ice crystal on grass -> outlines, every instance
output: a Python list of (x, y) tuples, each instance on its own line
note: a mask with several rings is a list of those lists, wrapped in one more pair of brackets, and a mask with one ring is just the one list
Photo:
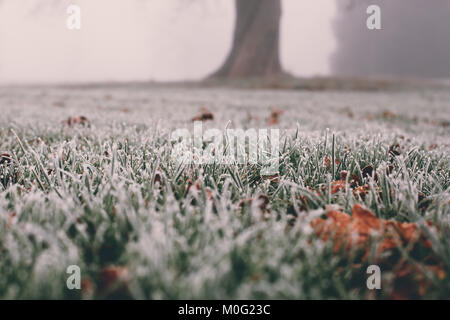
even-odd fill
[[(363, 206), (379, 219), (417, 224), (431, 243), (433, 258), (416, 251), (400, 251), (408, 261), (408, 267), (388, 265), (379, 298), (405, 297), (397, 281), (419, 281), (422, 297), (447, 298), (450, 291), (449, 275), (450, 151), (448, 127), (433, 124), (448, 121), (450, 93), (445, 91), (434, 92), (432, 104), (419, 92), (362, 93), (358, 92), (323, 92), (210, 90), (163, 88), (144, 90), (117, 87), (112, 95), (110, 89), (93, 90), (46, 88), (47, 95), (42, 96), (37, 88), (0, 88), (0, 222), (0, 298), (7, 298), (290, 298), (372, 298), (366, 287), (365, 269), (372, 258), (362, 259), (359, 249), (335, 250), (334, 236), (324, 241), (310, 223), (324, 218), (330, 210), (350, 213), (355, 205)], [(267, 127), (267, 116), (280, 109), (271, 125), (280, 129), (279, 174), (268, 179), (261, 175), (259, 164), (219, 165), (178, 164), (171, 161), (170, 132), (192, 125), (191, 120), (205, 104), (212, 115), (203, 125), (225, 129), (229, 121), (242, 129)], [(75, 292), (66, 288), (66, 267), (72, 264), (80, 266), (84, 285), (83, 290)], [(422, 279), (412, 279), (409, 271), (438, 265), (442, 273), (420, 272)], [(376, 241), (363, 249), (376, 250)], [(117, 105), (127, 102), (127, 112)], [(344, 111), (351, 108), (351, 117)]]

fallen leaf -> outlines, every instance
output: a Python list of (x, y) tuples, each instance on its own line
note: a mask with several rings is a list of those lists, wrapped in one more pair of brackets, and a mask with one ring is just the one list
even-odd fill
[(115, 288), (118, 284), (126, 282), (129, 276), (127, 267), (117, 266), (109, 266), (100, 270), (99, 275), (100, 285), (100, 289), (102, 292), (109, 291)]
[(339, 249), (343, 243), (348, 243), (350, 246), (356, 244), (362, 245), (366, 244), (372, 234), (377, 234), (381, 237), (382, 241), (380, 246), (379, 253), (398, 246), (398, 240), (403, 244), (418, 243), (425, 248), (429, 248), (431, 244), (417, 225), (412, 223), (403, 223), (391, 220), (382, 220), (378, 218), (369, 210), (359, 204), (355, 204), (352, 209), (352, 216), (339, 211), (333, 210), (326, 213), (327, 220), (319, 218), (311, 223), (316, 230), (316, 235), (320, 236), (326, 241), (329, 237), (334, 232), (336, 244), (335, 248)]
[(362, 186), (357, 186), (353, 191), (353, 195), (361, 197), (361, 199), (365, 200), (365, 197), (370, 189), (370, 186), (366, 184)]
[(330, 190), (331, 194), (334, 194), (340, 191), (345, 191), (346, 189), (346, 181), (344, 180), (340, 180), (336, 181), (333, 181), (331, 184), (331, 188)]
[(331, 160), (327, 157), (324, 158), (324, 163), (327, 168), (330, 169), (331, 167)]
[(389, 154), (394, 157), (397, 156), (399, 156), (401, 153), (401, 148), (399, 144), (397, 143), (392, 145), (389, 148)]
[(82, 125), (86, 125), (89, 124), (89, 120), (84, 116), (73, 116), (75, 117), (70, 117), (66, 120), (63, 122), (65, 123), (69, 126), (72, 126), (78, 124)]
[(202, 108), (201, 113), (193, 118), (192, 119), (193, 122), (197, 121), (201, 121), (214, 120), (214, 116), (213, 113), (210, 112), (204, 108)]
[(396, 118), (397, 116), (395, 114), (388, 110), (384, 110), (386, 111), (383, 111), (382, 116), (385, 120), (391, 120)]
[(418, 196), (418, 207), (421, 212), (422, 210), (422, 212), (426, 210), (432, 202), (432, 200), (427, 198), (424, 193), (419, 193)]
[(271, 113), (268, 119), (267, 118), (268, 125), (274, 125), (279, 123), (279, 119), (282, 114), (283, 114), (283, 110), (278, 109), (274, 108), (275, 109), (272, 109)]
[(10, 154), (6, 153), (2, 153), (4, 154), (0, 154), (0, 165), (7, 164), (11, 163), (12, 158)]
[(373, 176), (376, 181), (377, 179), (377, 175), (375, 171), (373, 166), (371, 165), (366, 165), (361, 171), (363, 179), (364, 178), (372, 177)]

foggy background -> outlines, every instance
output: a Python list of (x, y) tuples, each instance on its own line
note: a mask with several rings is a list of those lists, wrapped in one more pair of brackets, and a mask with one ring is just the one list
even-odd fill
[[(337, 49), (332, 58), (332, 69), (334, 74), (342, 76), (353, 75), (365, 76), (370, 75), (392, 75), (403, 77), (450, 78), (450, 0), (337, 0), (338, 6), (334, 26), (336, 37)], [(372, 31), (359, 26), (364, 25), (368, 16), (365, 9), (371, 4), (377, 4), (381, 9), (382, 30)]]
[[(15, 83), (122, 81), (141, 81), (152, 80), (161, 81), (200, 80), (217, 70), (223, 63), (231, 48), (235, 19), (234, 0), (0, 0), (0, 84)], [(386, 76), (405, 77), (450, 78), (450, 0), (282, 0), (282, 7), (280, 55), (283, 70), (298, 77), (325, 76)], [(382, 30), (371, 31), (366, 28), (366, 7), (374, 3), (381, 7)], [(65, 27), (68, 16), (66, 12), (68, 4), (76, 4), (81, 6), (81, 30), (69, 30)]]
[[(36, 6), (37, 0), (3, 0), (0, 10), (0, 83), (99, 81), (155, 80), (165, 81), (201, 79), (216, 70), (223, 62), (231, 46), (235, 14), (233, 0), (128, 0), (92, 0), (64, 1), (57, 6), (49, 5)], [(296, 0), (284, 0), (281, 27), (281, 59), (284, 69), (298, 76), (326, 75), (330, 73), (330, 57), (336, 47), (332, 26), (336, 8), (334, 1), (328, 0), (300, 1)], [(81, 6), (82, 25), (80, 30), (70, 30), (66, 29), (67, 5), (73, 3)]]

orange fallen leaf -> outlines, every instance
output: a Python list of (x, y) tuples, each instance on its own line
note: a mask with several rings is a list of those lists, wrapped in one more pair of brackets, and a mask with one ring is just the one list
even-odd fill
[(356, 197), (358, 196), (362, 198), (364, 201), (365, 197), (370, 189), (370, 186), (366, 184), (366, 185), (361, 186), (357, 186), (353, 191), (353, 195)]
[[(424, 265), (414, 264), (400, 256), (392, 255), (384, 256), (380, 253), (400, 247), (411, 250), (417, 245), (428, 250), (432, 247), (431, 242), (417, 224), (380, 219), (373, 213), (359, 204), (355, 204), (352, 209), (352, 216), (337, 210), (327, 210), (326, 219), (318, 218), (310, 223), (315, 231), (315, 235), (326, 241), (331, 240), (335, 243), (333, 248), (336, 253), (346, 244), (345, 249), (356, 248), (365, 250), (365, 254), (360, 258), (363, 263), (368, 257), (370, 246), (369, 240), (372, 235), (378, 237), (381, 241), (378, 248), (376, 259), (383, 269), (392, 268), (394, 276), (392, 280), (392, 290), (389, 294), (391, 299), (416, 299), (424, 296), (430, 288), (432, 283), (425, 273), (426, 269), (439, 279), (443, 280), (447, 276), (442, 263), (432, 252), (423, 260)], [(428, 226), (432, 226), (432, 222), (427, 222)]]
[(382, 116), (385, 120), (391, 119), (395, 119), (397, 116), (392, 112), (388, 110), (384, 110), (386, 111), (383, 111)]
[(89, 120), (84, 116), (73, 116), (75, 117), (70, 117), (66, 120), (62, 122), (66, 123), (68, 126), (72, 126), (78, 124), (84, 125), (89, 124)]
[(358, 204), (355, 204), (352, 209), (352, 216), (339, 211), (333, 210), (326, 213), (327, 220), (319, 218), (311, 223), (312, 227), (316, 230), (316, 235), (320, 237), (325, 241), (329, 239), (331, 234), (335, 234), (335, 250), (339, 250), (343, 243), (347, 243), (349, 247), (356, 245), (362, 245), (366, 244), (372, 234), (377, 235), (382, 239), (379, 250), (380, 253), (388, 249), (392, 249), (400, 245), (417, 242), (424, 247), (429, 248), (431, 244), (417, 225), (412, 223), (402, 223), (397, 221), (380, 219), (369, 210)]
[(112, 289), (119, 284), (127, 281), (128, 275), (128, 270), (126, 267), (118, 266), (109, 266), (100, 270), (99, 274), (100, 286), (100, 291), (107, 291)]
[(331, 167), (331, 160), (327, 157), (324, 158), (324, 163), (329, 170)]
[(197, 121), (201, 121), (214, 120), (214, 116), (211, 112), (204, 108), (202, 108), (201, 111), (201, 113), (193, 118), (192, 119), (193, 122)]
[(331, 194), (334, 194), (340, 191), (344, 191), (345, 193), (346, 188), (346, 184), (345, 180), (339, 180), (337, 181), (333, 181), (331, 184), (331, 188), (330, 190)]
[(268, 119), (267, 118), (268, 125), (274, 125), (279, 123), (279, 119), (282, 114), (283, 114), (283, 110), (278, 109), (274, 108), (271, 113)]

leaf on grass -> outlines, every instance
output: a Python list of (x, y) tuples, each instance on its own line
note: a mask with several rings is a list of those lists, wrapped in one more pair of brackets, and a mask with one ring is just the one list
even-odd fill
[(74, 117), (70, 117), (66, 120), (62, 122), (66, 124), (70, 127), (78, 124), (82, 125), (86, 125), (90, 123), (90, 121), (86, 118), (88, 117), (82, 116), (72, 116)]
[(108, 266), (100, 270), (99, 275), (99, 287), (100, 291), (104, 293), (115, 290), (119, 287), (123, 287), (128, 280), (129, 276), (128, 269), (122, 266)]
[(162, 175), (161, 173), (157, 171), (155, 174), (154, 178), (153, 183), (155, 187), (160, 186), (162, 183)]
[(378, 235), (382, 241), (380, 246), (379, 253), (389, 249), (395, 248), (399, 245), (405, 245), (415, 241), (424, 247), (430, 248), (431, 244), (417, 225), (412, 223), (403, 223), (396, 221), (379, 219), (369, 210), (358, 204), (355, 204), (352, 209), (352, 216), (336, 210), (328, 211), (326, 214), (327, 219), (319, 218), (312, 222), (312, 226), (316, 231), (316, 235), (320, 237), (326, 241), (330, 238), (331, 234), (335, 234), (335, 250), (339, 250), (343, 243), (347, 243), (349, 247), (356, 244), (361, 245), (365, 245), (372, 235)]
[(331, 160), (327, 157), (324, 158), (324, 163), (327, 168), (330, 169), (331, 167)]
[(425, 194), (421, 193), (420, 193), (418, 195), (418, 204), (419, 210), (423, 212), (424, 211), (429, 207), (432, 202), (433, 201), (425, 196)]
[(339, 180), (337, 181), (333, 181), (331, 184), (331, 188), (330, 190), (331, 194), (334, 194), (340, 191), (341, 191), (345, 192), (346, 188), (346, 181), (344, 180)]
[(356, 197), (360, 197), (364, 200), (366, 196), (370, 189), (370, 186), (367, 184), (366, 184), (362, 186), (357, 186), (353, 191), (353, 195)]
[(383, 119), (387, 120), (391, 120), (396, 118), (397, 116), (392, 112), (388, 110), (384, 110), (382, 113), (382, 115)]
[(365, 178), (371, 177), (373, 176), (376, 181), (378, 178), (373, 166), (371, 165), (366, 165), (361, 171), (362, 177)]
[(6, 153), (2, 153), (1, 155), (0, 153), (0, 165), (7, 164), (11, 163), (12, 158), (10, 154)]
[(256, 204), (261, 211), (266, 211), (268, 208), (270, 201), (269, 197), (267, 195), (261, 194), (256, 197), (256, 199), (254, 198), (250, 198), (241, 200), (238, 205), (241, 209), (242, 208), (246, 206), (251, 206), (254, 201), (256, 201)]
[(201, 111), (201, 113), (193, 118), (192, 119), (193, 122), (197, 121), (201, 121), (214, 120), (214, 114), (204, 108), (202, 108)]
[(81, 288), (83, 295), (89, 295), (89, 296), (93, 294), (94, 290), (94, 285), (90, 279), (86, 278), (83, 278), (81, 282)]
[(201, 183), (199, 179), (196, 180), (195, 183), (189, 178), (188, 177), (187, 184), (186, 194), (190, 192), (193, 185), (197, 191), (200, 191), (201, 187)]
[(393, 156), (391, 157), (399, 156), (401, 153), (401, 149), (402, 149), (400, 145), (401, 144), (396, 143), (392, 145), (389, 148), (389, 155)]
[(280, 116), (283, 114), (283, 110), (282, 110), (275, 108), (273, 109), (272, 109), (271, 113), (267, 119), (268, 125), (274, 125), (279, 123)]

